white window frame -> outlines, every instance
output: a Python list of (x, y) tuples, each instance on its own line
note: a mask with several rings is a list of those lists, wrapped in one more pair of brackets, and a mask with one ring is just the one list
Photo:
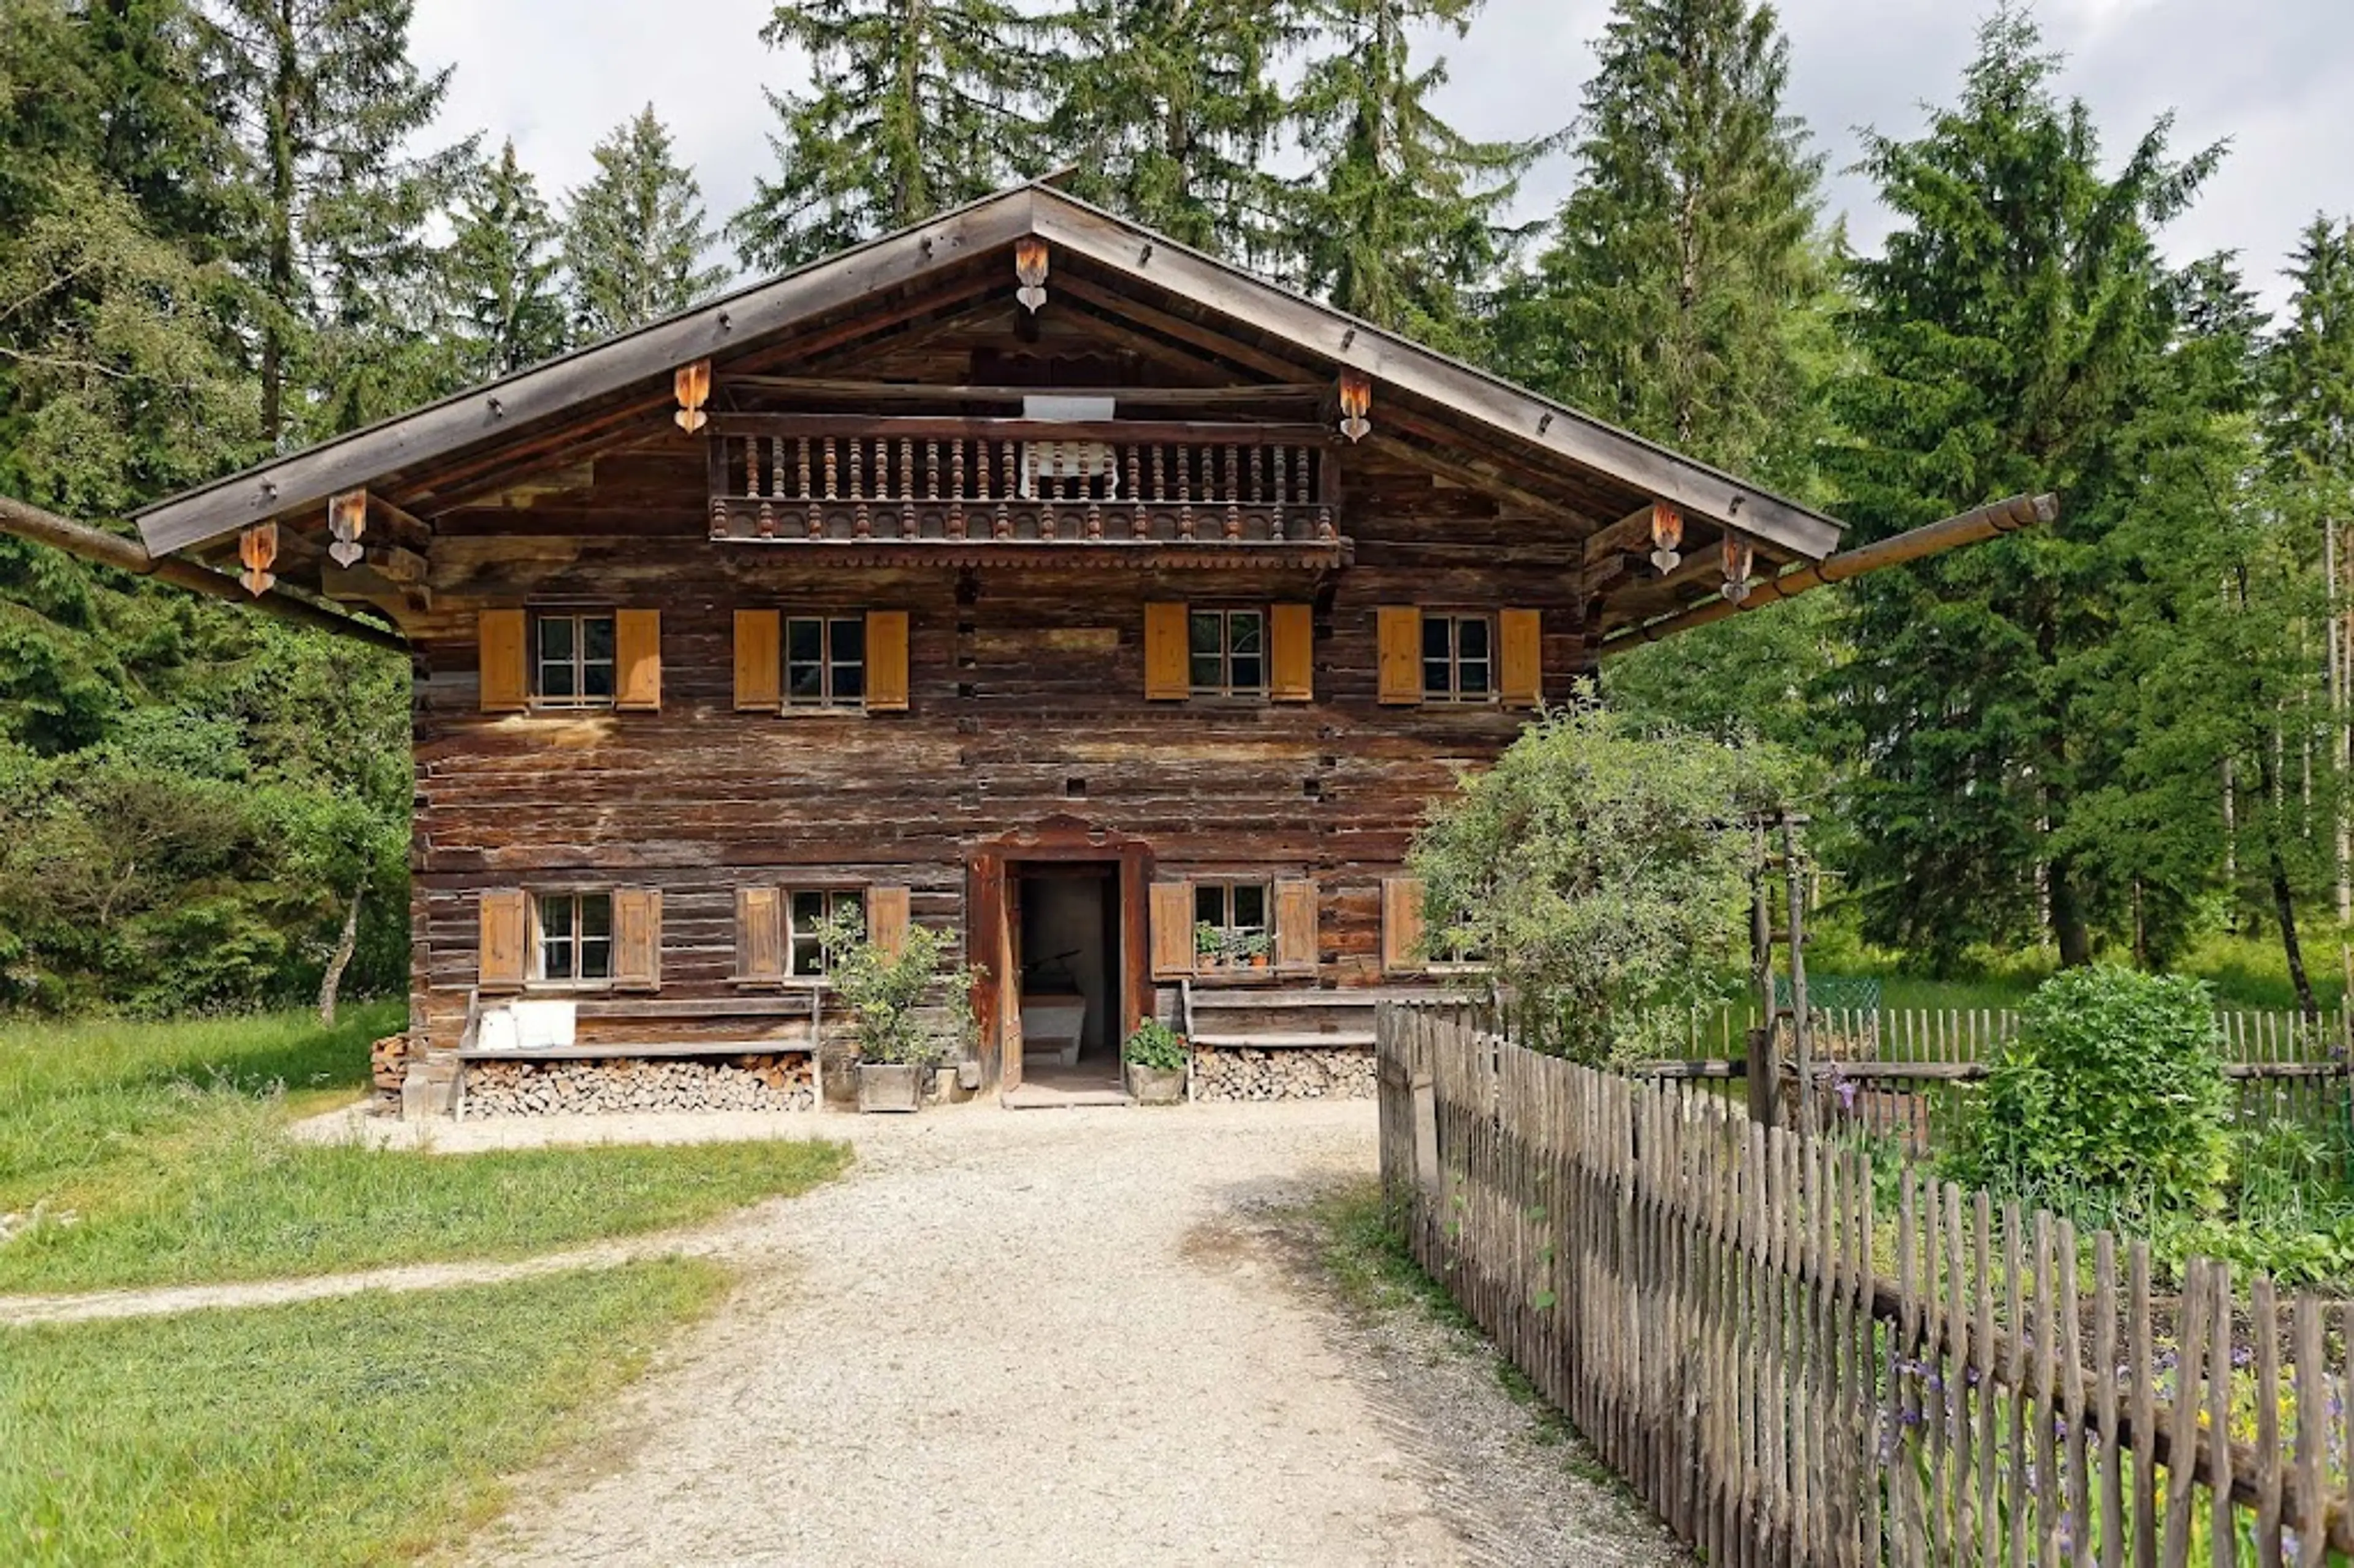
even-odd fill
[[(555, 709), (599, 709), (614, 707), (619, 673), (618, 616), (612, 609), (531, 609), (528, 618), (531, 703), (536, 707)], [(546, 670), (557, 662), (544, 657), (542, 626), (563, 622), (570, 627), (571, 652), (567, 661), (560, 662), (570, 673), (571, 694), (551, 694), (546, 690)], [(587, 658), (588, 624), (605, 622), (610, 655), (602, 661)], [(586, 693), (588, 671), (600, 667), (606, 671), (608, 691), (600, 696)]]

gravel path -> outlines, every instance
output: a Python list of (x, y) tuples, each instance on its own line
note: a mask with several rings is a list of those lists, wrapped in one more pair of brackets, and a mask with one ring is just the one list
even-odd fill
[(517, 1483), (518, 1509), (484, 1539), (481, 1560), (496, 1563), (1646, 1563), (1681, 1561), (1651, 1521), (1606, 1486), (1582, 1479), (1458, 1336), (1405, 1314), (1373, 1321), (1339, 1308), (1314, 1279), (1296, 1210), (1320, 1185), (1364, 1178), (1373, 1167), (1373, 1110), (1362, 1103), (1011, 1113), (973, 1107), (897, 1121), (844, 1118), (861, 1158), (847, 1179), (760, 1212), (726, 1231), (723, 1250), (755, 1262), (733, 1302), (628, 1397), (602, 1446)]

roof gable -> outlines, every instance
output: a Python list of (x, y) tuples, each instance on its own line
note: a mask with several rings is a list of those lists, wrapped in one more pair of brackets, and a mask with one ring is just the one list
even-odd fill
[(1281, 359), (1327, 376), (1353, 369), (1373, 378), (1379, 428), (1385, 397), (1426, 406), (1509, 448), (1518, 465), (1596, 474), (1712, 523), (1738, 529), (1779, 555), (1818, 559), (1837, 546), (1840, 525), (1818, 513), (1197, 252), (1043, 185), (1014, 188), (623, 335), (148, 506), (135, 514), (143, 541), (154, 554), (198, 548), (414, 464), (504, 441), (595, 402), (665, 381), (677, 366), (738, 354), (832, 312), (963, 267), (1026, 238), (1216, 316), (1245, 323), (1281, 345)]

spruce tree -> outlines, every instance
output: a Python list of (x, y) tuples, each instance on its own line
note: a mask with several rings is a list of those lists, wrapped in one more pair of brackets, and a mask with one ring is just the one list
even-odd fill
[(819, 258), (989, 194), (1015, 175), (1035, 172), (1040, 145), (1036, 119), (1046, 66), (1037, 48), (1052, 28), (1002, 0), (790, 0), (778, 5), (760, 36), (772, 48), (802, 50), (811, 62), (809, 91), (768, 94), (781, 125), (769, 140), (779, 164), (775, 175), (757, 180), (754, 198), (727, 226), (747, 268), (785, 269)]
[(567, 306), (559, 285), (558, 231), (531, 175), (520, 165), (511, 139), (495, 161), (477, 172), (457, 214), (455, 234), (443, 262), (451, 307), (463, 344), (463, 371), (471, 381), (502, 376), (560, 353), (567, 344)]
[(1066, 189), (1197, 249), (1265, 266), (1275, 263), (1282, 192), (1265, 164), (1288, 118), (1289, 107), (1275, 71), (1306, 35), (1298, 0), (1082, 0), (1058, 22), (1074, 47), (1056, 71), (1048, 134), (1058, 157), (1073, 164)]
[(2116, 558), (2105, 537), (2133, 503), (2136, 478), (2119, 449), (2167, 333), (2150, 233), (2190, 202), (2221, 150), (2171, 159), (2165, 121), (2146, 132), (2114, 173), (2104, 173), (2090, 112), (2052, 94), (2055, 62), (2025, 12), (2007, 7), (1985, 24), (1957, 104), (1937, 111), (1919, 140), (1869, 136), (1864, 164), (1898, 221), (1882, 255), (1855, 263), (1852, 344), (1868, 368), (1842, 384), (1838, 408), (1851, 436), (1833, 469), (1860, 543), (2018, 492), (2059, 490), (2067, 507), (2061, 524), (1860, 581), (1854, 599), (1853, 656), (1826, 690), (1836, 720), (1855, 725), (1869, 769), (1850, 797), (1869, 934), (1951, 961), (1973, 940), (2017, 941), (2046, 924), (2065, 963), (2086, 961), (2097, 916), (2115, 918), (2125, 894), (2080, 860), (2070, 820), (2078, 799), (2113, 762), (2106, 736), (2081, 719), (2098, 707), (2105, 647), (2115, 622)]
[(561, 245), (578, 336), (587, 341), (615, 335), (686, 308), (715, 291), (727, 280), (726, 269), (701, 265), (714, 238), (706, 226), (699, 185), (692, 172), (674, 160), (670, 134), (649, 104), (595, 148), (596, 176), (569, 195)]
[(1302, 133), (1316, 163), (1296, 192), (1292, 230), (1301, 283), (1341, 310), (1446, 349), (1470, 347), (1472, 313), (1465, 294), (1490, 284), (1517, 237), (1502, 221), (1522, 174), (1555, 139), (1484, 143), (1466, 136), (1438, 116), (1430, 101), (1446, 79), (1445, 61), (1418, 62), (1413, 37), (1433, 26), (1465, 32), (1481, 0), (1311, 0), (1321, 52), (1308, 66), (1296, 105)]
[(1553, 221), (1553, 238), (1504, 334), (1510, 366), (1522, 378), (1581, 408), (1709, 461), (1753, 472), (1814, 401), (1805, 335), (1829, 295), (1828, 259), (1815, 231), (1820, 159), (1807, 151), (1805, 128), (1783, 108), (1788, 51), (1772, 6), (1742, 0), (1618, 0), (1597, 49), (1599, 69), (1585, 89), (1576, 151), (1582, 179)]
[(252, 230), (244, 259), (259, 291), (259, 370), (265, 438), (270, 441), (345, 429), (444, 387), (451, 370), (436, 359), (437, 324), (428, 312), (434, 260), (426, 229), (472, 158), (472, 143), (419, 154), (408, 144), (438, 114), (451, 71), (421, 72), (408, 53), (412, 0), (210, 0), (217, 35), (225, 46), (226, 84), (244, 157)]

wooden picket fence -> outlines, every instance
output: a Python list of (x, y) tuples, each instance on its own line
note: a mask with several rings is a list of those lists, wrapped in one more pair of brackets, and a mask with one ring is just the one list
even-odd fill
[[(1944, 1146), (1959, 1116), (1962, 1086), (1984, 1078), (1988, 1064), (2019, 1026), (2016, 1011), (1988, 1009), (1815, 1009), (1811, 1011), (1817, 1075), (1811, 1087), (1821, 1126), (1869, 1132), (1924, 1155)], [(2216, 1015), (2236, 1094), (2235, 1118), (2245, 1127), (2284, 1120), (2306, 1128), (2323, 1139), (2330, 1163), (2343, 1169), (2354, 1139), (2354, 1101), (2350, 1101), (2349, 1014), (2333, 1009), (2312, 1020), (2290, 1011), (2221, 1009)], [(1655, 1064), (1659, 1075), (1695, 1078), (1744, 1074), (1744, 1039), (1755, 1018), (1754, 1009), (1724, 1009), (1694, 1027), (1695, 1060), (1681, 1065)], [(1789, 1067), (1785, 1025), (1784, 1067)]]
[(2264, 1278), (2239, 1293), (2223, 1264), (2192, 1262), (2171, 1294), (2158, 1287), (2146, 1245), (2096, 1234), (2086, 1249), (2065, 1222), (1999, 1205), (1862, 1148), (1752, 1123), (1738, 1106), (1688, 1081), (1641, 1081), (1529, 1053), (1452, 1011), (1384, 1004), (1378, 1023), (1382, 1181), (1416, 1257), (1683, 1540), (1719, 1564), (2300, 1564), (2344, 1562), (2354, 1549), (2354, 1308), (2301, 1296), (2285, 1306)]

